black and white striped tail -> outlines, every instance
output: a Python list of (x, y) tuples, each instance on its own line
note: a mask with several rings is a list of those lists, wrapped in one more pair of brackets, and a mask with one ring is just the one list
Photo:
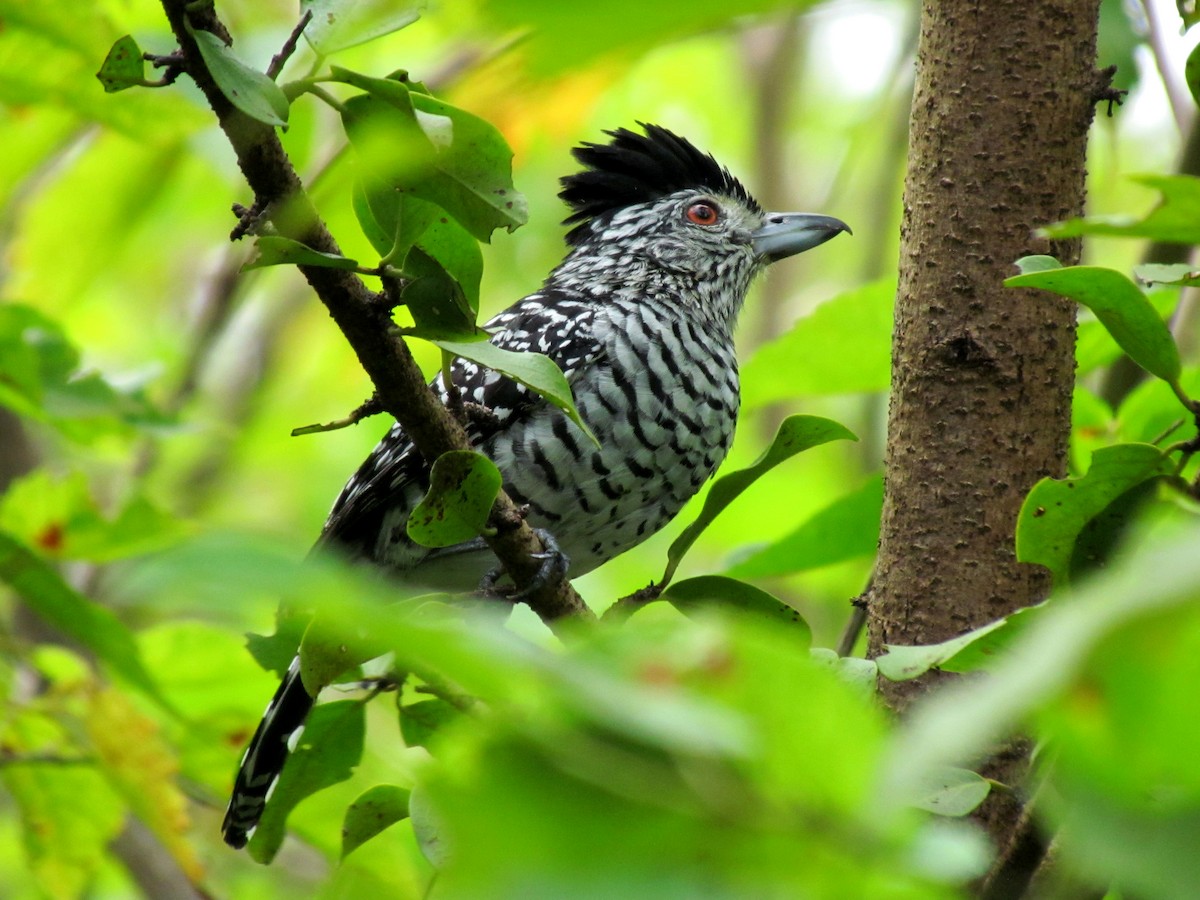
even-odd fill
[(298, 656), (292, 662), (281, 684), (266, 710), (242, 760), (222, 826), (224, 842), (235, 848), (243, 848), (259, 822), (267, 801), (283, 769), (287, 756), (302, 734), (304, 722), (315, 701), (302, 685)]

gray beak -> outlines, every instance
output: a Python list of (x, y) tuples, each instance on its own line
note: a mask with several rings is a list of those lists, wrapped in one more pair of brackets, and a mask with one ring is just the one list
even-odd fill
[(817, 246), (831, 239), (841, 232), (852, 233), (848, 225), (836, 218), (821, 215), (802, 213), (767, 213), (764, 226), (751, 234), (751, 242), (756, 255), (768, 262), (774, 262), (797, 254)]

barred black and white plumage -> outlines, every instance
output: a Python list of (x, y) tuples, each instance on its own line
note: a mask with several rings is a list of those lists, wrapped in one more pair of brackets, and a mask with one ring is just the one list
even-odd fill
[[(732, 332), (751, 280), (769, 263), (816, 246), (849, 227), (824, 215), (765, 213), (737, 178), (687, 141), (659, 126), (643, 125), (644, 134), (618, 128), (606, 144), (585, 144), (573, 152), (585, 169), (563, 179), (561, 196), (571, 208), (570, 252), (539, 289), (485, 325), (499, 347), (542, 352), (555, 360), (571, 384), (577, 408), (599, 441), (598, 448), (559, 410), (519, 384), (460, 359), (452, 375), (464, 398), (488, 407), (495, 415), (468, 428), (474, 445), (499, 465), (510, 497), (529, 508), (529, 522), (552, 533), (570, 562), (569, 576), (582, 575), (662, 529), (715, 471), (732, 443), (739, 402), (739, 384)], [(397, 571), (416, 583), (447, 590), (472, 590), (496, 561), (480, 541), (441, 550), (423, 548), (406, 537), (405, 522), (427, 486), (427, 466), (399, 426), (393, 428), (349, 481), (335, 502), (318, 543)], [(253, 829), (297, 731), (313, 703), (293, 666), (260, 724), (243, 761), (223, 828), (226, 842), (241, 847)]]

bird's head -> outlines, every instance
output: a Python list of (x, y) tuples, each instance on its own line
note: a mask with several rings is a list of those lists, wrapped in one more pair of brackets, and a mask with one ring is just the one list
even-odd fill
[(766, 265), (816, 246), (850, 228), (838, 219), (814, 214), (766, 212), (730, 172), (686, 140), (659, 126), (642, 124), (644, 135), (622, 128), (607, 133), (612, 140), (605, 144), (586, 143), (572, 152), (585, 169), (562, 179), (561, 198), (572, 208), (567, 239), (573, 250), (559, 271), (565, 276), (599, 280), (663, 278), (701, 296), (727, 299), (729, 317), (736, 314), (752, 278)]

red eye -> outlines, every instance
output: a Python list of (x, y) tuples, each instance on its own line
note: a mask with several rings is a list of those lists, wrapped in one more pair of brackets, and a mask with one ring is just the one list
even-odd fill
[(720, 212), (717, 206), (711, 202), (701, 201), (690, 206), (686, 212), (686, 218), (691, 222), (698, 225), (709, 226), (717, 224), (720, 219)]

